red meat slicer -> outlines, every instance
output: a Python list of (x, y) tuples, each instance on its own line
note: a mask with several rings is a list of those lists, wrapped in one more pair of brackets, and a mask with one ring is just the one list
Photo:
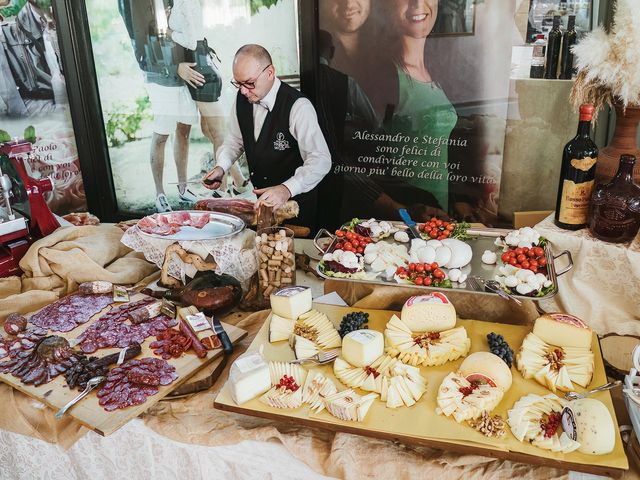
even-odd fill
[(48, 207), (43, 194), (53, 190), (53, 184), (50, 178), (34, 179), (29, 175), (25, 162), (25, 155), (28, 159), (33, 149), (33, 144), (27, 140), (15, 140), (10, 142), (0, 143), (0, 277), (4, 277), (21, 274), (18, 264), (20, 260), (34, 241), (50, 234), (60, 226), (57, 220)]

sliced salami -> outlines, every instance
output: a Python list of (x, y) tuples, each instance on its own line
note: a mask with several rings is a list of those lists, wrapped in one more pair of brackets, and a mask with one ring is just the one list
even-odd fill
[(129, 360), (120, 366), (111, 370), (107, 376), (106, 382), (97, 393), (99, 403), (107, 412), (144, 403), (148, 397), (158, 393), (158, 385), (167, 385), (173, 382), (177, 377), (174, 367), (161, 358), (146, 358)]
[(113, 302), (111, 294), (91, 295), (72, 294), (63, 298), (44, 308), (30, 318), (29, 322), (38, 327), (54, 331), (65, 332), (71, 331), (79, 325), (85, 323), (93, 316)]

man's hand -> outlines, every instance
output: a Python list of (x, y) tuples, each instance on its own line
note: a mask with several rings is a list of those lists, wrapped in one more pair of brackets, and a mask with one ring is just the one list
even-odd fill
[(188, 84), (192, 87), (195, 88), (202, 86), (205, 82), (204, 76), (192, 68), (198, 64), (192, 63), (183, 62), (178, 65), (177, 74)]
[(204, 186), (208, 189), (213, 190), (217, 189), (220, 187), (225, 171), (219, 166), (217, 166), (214, 168), (202, 178), (202, 182)]
[(258, 196), (258, 200), (255, 205), (255, 209), (258, 210), (261, 204), (273, 207), (275, 209), (282, 206), (291, 197), (291, 193), (285, 185), (281, 184), (273, 187), (258, 189), (254, 189), (253, 192)]

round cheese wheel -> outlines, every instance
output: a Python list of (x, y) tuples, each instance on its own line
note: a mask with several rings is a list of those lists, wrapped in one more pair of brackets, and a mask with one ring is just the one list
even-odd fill
[(403, 306), (401, 314), (401, 319), (412, 332), (439, 332), (453, 328), (456, 323), (456, 314), (455, 309), (447, 297), (438, 291), (432, 294), (410, 297)]
[(489, 352), (474, 352), (467, 357), (460, 366), (459, 370), (469, 381), (478, 380), (494, 385), (502, 390), (506, 392), (510, 387), (512, 383), (512, 376), (511, 371), (504, 361), (496, 355)]
[[(585, 398), (570, 402), (567, 407), (568, 411), (563, 412), (563, 429), (580, 444), (579, 451), (586, 454), (599, 455), (610, 453), (614, 449), (615, 443), (615, 428), (613, 420), (607, 407), (601, 402), (597, 400), (589, 398)], [(575, 425), (575, 435), (571, 435), (571, 430)]]
[(534, 324), (533, 333), (546, 343), (557, 346), (564, 347), (584, 348), (590, 349), (592, 342), (592, 338), (593, 332), (583, 321), (576, 317), (571, 315), (560, 313), (550, 313), (542, 316), (537, 319)]

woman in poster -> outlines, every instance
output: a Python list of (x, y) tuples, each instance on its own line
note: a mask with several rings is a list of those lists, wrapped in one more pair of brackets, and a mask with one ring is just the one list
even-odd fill
[[(168, 23), (169, 28), (168, 35), (172, 40), (191, 52), (195, 51), (199, 44), (205, 41), (202, 8), (199, 0), (174, 0)], [(210, 163), (201, 165), (202, 172), (210, 171), (215, 165), (215, 150), (223, 143), (225, 131), (225, 113), (220, 111), (216, 101), (195, 101), (200, 115), (202, 132), (210, 140), (213, 150), (213, 155), (209, 157)], [(197, 64), (183, 62), (178, 65), (178, 74), (191, 88), (198, 88), (204, 85), (205, 79), (203, 75), (194, 69)], [(234, 163), (229, 172), (233, 179), (236, 190), (242, 190), (245, 180), (238, 165)], [(196, 200), (195, 195), (182, 184), (178, 184), (181, 195), (190, 197), (192, 201)], [(227, 179), (225, 175), (220, 190), (227, 192)]]
[(404, 159), (415, 160), (413, 167), (403, 170), (402, 179), (405, 187), (390, 188), (389, 194), (397, 201), (413, 206), (414, 214), (418, 214), (421, 209), (416, 206), (422, 204), (422, 211), (433, 213), (433, 207), (444, 217), (449, 210), (448, 147), (451, 133), (456, 125), (458, 117), (455, 109), (438, 83), (432, 78), (425, 55), (426, 39), (432, 31), (438, 14), (438, 0), (375, 0), (373, 17), (379, 22), (379, 52), (385, 52), (380, 70), (388, 73), (388, 88), (384, 89), (390, 94), (386, 101), (387, 108), (385, 125), (387, 132), (395, 133), (399, 132), (412, 139), (418, 139), (418, 143), (403, 145)]

